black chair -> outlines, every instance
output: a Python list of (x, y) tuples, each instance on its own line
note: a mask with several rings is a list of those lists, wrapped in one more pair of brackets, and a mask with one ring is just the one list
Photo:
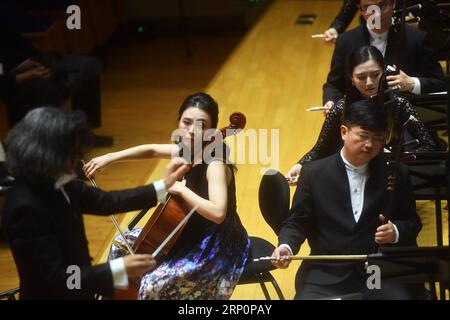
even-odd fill
[[(285, 177), (279, 172), (275, 170), (268, 170), (264, 175), (261, 181), (259, 189), (259, 202), (260, 210), (265, 220), (277, 235), (281, 228), (283, 221), (287, 216), (289, 212), (290, 192), (288, 184)], [(267, 300), (271, 300), (265, 282), (271, 282), (280, 300), (285, 299), (275, 279), (269, 271), (277, 269), (268, 261), (253, 262), (253, 258), (266, 256), (270, 256), (275, 249), (275, 246), (266, 240), (258, 237), (250, 237), (251, 245), (251, 253), (249, 261), (242, 275), (238, 284), (242, 284), (259, 283)]]

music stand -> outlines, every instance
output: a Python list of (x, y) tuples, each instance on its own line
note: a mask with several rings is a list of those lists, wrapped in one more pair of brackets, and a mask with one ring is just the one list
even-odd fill
[[(410, 155), (414, 155), (416, 159), (409, 159), (402, 162), (408, 166), (415, 200), (430, 200), (435, 202), (436, 234), (438, 247), (443, 245), (443, 233), (442, 212), (441, 201), (448, 200), (448, 170), (447, 166), (448, 152), (440, 151), (432, 152), (404, 152), (402, 157), (406, 157)], [(385, 155), (388, 159), (392, 158), (392, 153), (386, 153)], [(445, 291), (441, 286), (440, 291), (441, 295), (445, 296)], [(446, 256), (450, 257), (450, 248)], [(450, 264), (449, 269), (448, 273), (450, 273)]]
[[(442, 212), (441, 201), (446, 201), (448, 196), (447, 179), (447, 168), (446, 161), (448, 156), (448, 152), (438, 151), (432, 152), (404, 152), (401, 157), (406, 157), (410, 155), (415, 155), (414, 159), (402, 161), (408, 167), (415, 200), (430, 200), (435, 202), (436, 231), (437, 237), (437, 245), (439, 246), (443, 245), (443, 233)], [(393, 153), (385, 153), (386, 158), (391, 160)]]
[(438, 147), (438, 150), (445, 151), (447, 150), (447, 145), (443, 143), (443, 140), (439, 138), (438, 131), (444, 131), (448, 130), (447, 119), (446, 115), (448, 107), (447, 102), (448, 96), (447, 92), (440, 92), (442, 93), (424, 94), (418, 95), (401, 93), (407, 100), (412, 104), (419, 115), (421, 120), (429, 130)]
[(414, 193), (414, 198), (417, 200), (430, 200), (435, 202), (436, 231), (437, 235), (437, 246), (443, 246), (443, 235), (442, 212), (441, 201), (447, 200), (448, 193), (447, 186), (447, 176), (446, 161), (448, 156), (447, 152), (424, 152), (422, 153), (412, 153), (416, 156), (416, 160), (410, 161), (405, 161), (409, 168), (409, 172)]
[(447, 112), (447, 102), (448, 96), (447, 92), (439, 92), (441, 93), (425, 94), (421, 94), (419, 95), (403, 93), (401, 95), (407, 99), (416, 109), (421, 119), (430, 129), (439, 130), (447, 130), (445, 116)]
[(439, 282), (441, 290), (441, 299), (445, 299), (445, 288), (449, 289), (449, 246), (425, 247), (403, 247), (387, 246), (380, 248), (380, 253), (368, 254), (368, 265), (376, 265), (380, 267), (382, 279), (398, 283), (418, 284), (419, 283), (429, 282), (432, 297), (436, 298), (435, 282)]

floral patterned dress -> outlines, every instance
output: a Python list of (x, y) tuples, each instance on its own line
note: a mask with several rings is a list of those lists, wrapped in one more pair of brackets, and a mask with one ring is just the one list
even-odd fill
[[(152, 272), (145, 275), (142, 279), (138, 298), (143, 300), (154, 299), (229, 299), (246, 265), (250, 249), (250, 242), (246, 231), (242, 225), (236, 210), (235, 183), (234, 175), (228, 189), (228, 202), (226, 218), (222, 224), (216, 224), (204, 218), (197, 213), (193, 214), (169, 255)], [(207, 164), (201, 164), (192, 168), (185, 177), (187, 187), (203, 198), (208, 199), (208, 184), (206, 178)], [(110, 251), (109, 259), (114, 259), (126, 253), (121, 249), (124, 241), (117, 237)], [(128, 232), (126, 236), (131, 244), (138, 238), (141, 228)]]

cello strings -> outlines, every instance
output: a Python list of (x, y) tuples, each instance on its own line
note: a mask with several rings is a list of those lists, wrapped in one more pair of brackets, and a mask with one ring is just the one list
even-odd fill
[(199, 207), (197, 206), (196, 206), (190, 210), (190, 211), (184, 218), (174, 229), (161, 244), (153, 253), (152, 256), (155, 258), (166, 245), (173, 237), (184, 224), (186, 224), (189, 219), (192, 215)]
[[(118, 222), (113, 213), (110, 216), (113, 223), (115, 227), (119, 233), (122, 239), (130, 254), (133, 255), (135, 254), (133, 249), (132, 249), (125, 236), (123, 232), (120, 227)], [(89, 178), (88, 176), (88, 178), (93, 186), (94, 187), (98, 189), (99, 189), (94, 179), (95, 178)], [(84, 160), (80, 160), (84, 167), (85, 163)]]

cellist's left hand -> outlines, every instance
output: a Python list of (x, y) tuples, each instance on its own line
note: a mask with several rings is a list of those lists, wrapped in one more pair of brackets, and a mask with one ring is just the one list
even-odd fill
[(171, 188), (169, 188), (168, 192), (173, 195), (176, 195), (181, 196), (186, 187), (186, 180), (182, 180), (180, 183), (180, 181), (176, 181)]
[[(375, 234), (375, 242), (378, 244), (389, 244), (394, 242), (396, 238), (396, 235), (394, 225), (389, 220), (389, 222), (378, 227)], [(385, 216), (381, 214), (380, 213), (379, 218), (382, 223), (385, 221)]]
[(165, 179), (164, 177), (164, 182), (166, 189), (167, 190), (171, 188), (174, 184), (176, 182), (182, 178), (187, 172), (190, 168), (190, 167), (186, 162), (184, 159), (177, 157), (171, 160), (169, 164), (166, 168)]

